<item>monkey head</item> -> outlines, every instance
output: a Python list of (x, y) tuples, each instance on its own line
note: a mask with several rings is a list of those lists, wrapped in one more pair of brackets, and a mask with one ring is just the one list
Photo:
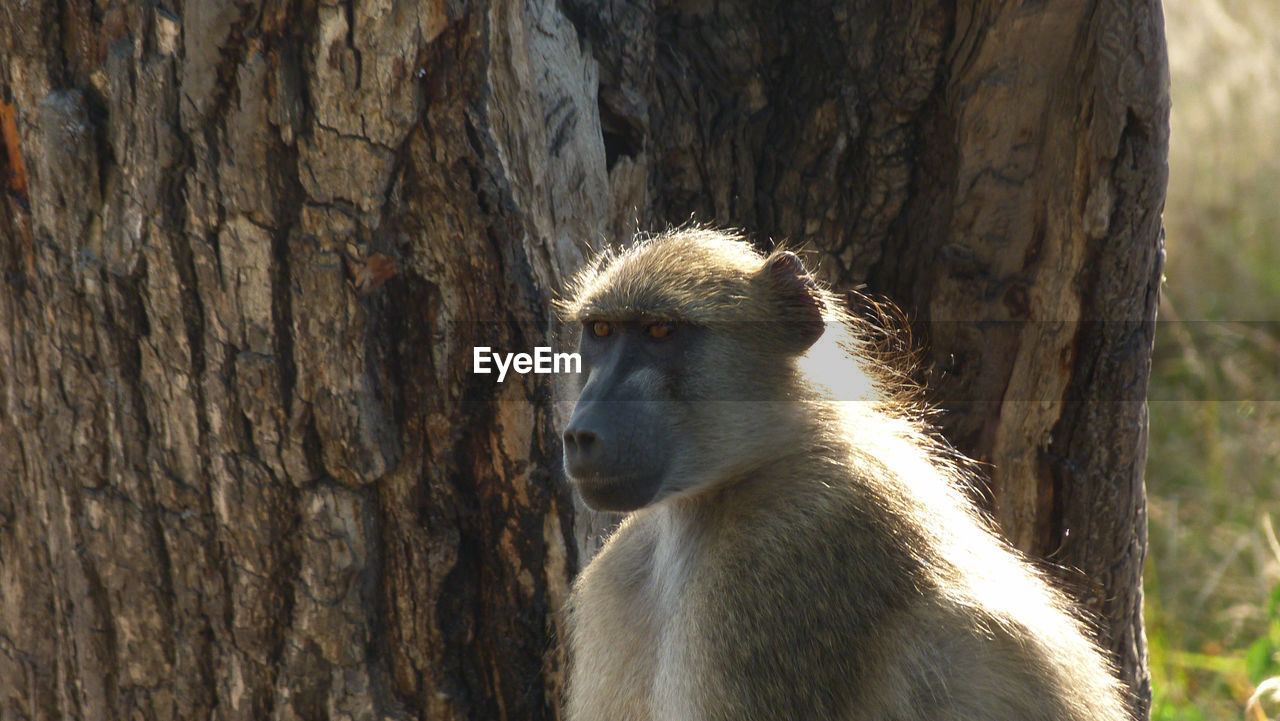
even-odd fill
[(563, 433), (565, 470), (590, 507), (611, 511), (631, 511), (679, 494), (694, 493), (717, 487), (779, 456), (779, 448), (799, 445), (781, 435), (798, 432), (796, 401), (805, 395), (795, 370), (797, 361), (823, 335), (833, 304), (793, 253), (785, 250), (762, 256), (741, 240), (717, 231), (696, 229), (676, 231), (640, 242), (620, 254), (605, 253), (576, 278), (568, 298), (558, 304), (564, 320), (579, 327), (583, 380), (574, 411)]

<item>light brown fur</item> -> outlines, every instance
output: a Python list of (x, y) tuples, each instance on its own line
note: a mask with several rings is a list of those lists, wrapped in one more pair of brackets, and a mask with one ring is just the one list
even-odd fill
[[(682, 423), (676, 442), (708, 458), (700, 465), (683, 464), (675, 490), (630, 514), (575, 582), (569, 613), (571, 667), (567, 708), (570, 721), (863, 720), (1117, 721), (1126, 718), (1118, 685), (1065, 599), (1002, 541), (958, 489), (967, 479), (955, 456), (937, 443), (892, 393), (895, 374), (869, 364), (856, 329), (834, 297), (805, 279), (827, 325), (820, 339), (794, 359), (777, 354), (788, 324), (805, 311), (766, 282), (772, 256), (761, 256), (733, 236), (698, 228), (659, 236), (599, 262), (581, 276), (561, 311), (575, 320), (657, 318), (709, 328), (711, 340), (699, 346), (689, 393), (718, 382), (735, 388), (729, 399), (692, 401), (695, 420)], [(684, 453), (684, 448), (654, 448), (653, 453)]]

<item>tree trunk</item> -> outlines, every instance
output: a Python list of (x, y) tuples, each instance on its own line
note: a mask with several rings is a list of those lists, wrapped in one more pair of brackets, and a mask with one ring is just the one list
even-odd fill
[(0, 719), (149, 718), (555, 719), (560, 707), (559, 611), (573, 573), (588, 559), (609, 519), (583, 512), (563, 483), (548, 376), (474, 375), (473, 348), (523, 352), (550, 342), (549, 300), (591, 246), (690, 219), (745, 228), (757, 238), (807, 243), (836, 287), (863, 285), (907, 309), (924, 355), (922, 371), (951, 442), (988, 465), (990, 506), (1017, 546), (1062, 568), (1065, 585), (1092, 612), (1144, 718), (1149, 697), (1141, 623), (1146, 381), (1160, 267), (1168, 99), (1160, 5), (1156, 2), (792, 3), (311, 0), (190, 1), (49, 0), (0, 6), (0, 136), (5, 177), (0, 235)]

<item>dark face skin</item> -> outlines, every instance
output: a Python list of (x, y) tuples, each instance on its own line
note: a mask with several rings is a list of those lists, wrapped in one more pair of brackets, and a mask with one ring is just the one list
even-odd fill
[(675, 447), (686, 403), (674, 400), (680, 396), (679, 374), (708, 332), (695, 326), (658, 320), (609, 321), (589, 318), (583, 325), (579, 348), (587, 380), (563, 435), (565, 468), (589, 507), (618, 512), (635, 510), (659, 499), (673, 466), (668, 449)]

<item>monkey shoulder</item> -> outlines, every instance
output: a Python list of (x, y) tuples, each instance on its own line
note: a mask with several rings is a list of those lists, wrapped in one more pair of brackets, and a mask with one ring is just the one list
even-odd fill
[(647, 721), (657, 659), (656, 638), (661, 630), (648, 598), (650, 568), (655, 538), (652, 530), (642, 517), (627, 519), (612, 535), (575, 581), (569, 601), (567, 617), (571, 658), (567, 714), (570, 721), (605, 719), (620, 721)]
[[(956, 718), (1029, 719), (1116, 719), (1115, 683), (1064, 607), (1063, 601), (964, 509), (956, 507), (933, 521), (966, 525), (958, 537), (972, 547), (963, 550), (928, 526), (930, 507), (922, 513), (890, 489), (842, 485), (828, 477), (814, 495), (795, 497), (762, 513), (757, 505), (745, 516), (728, 520), (723, 526), (742, 531), (715, 537), (696, 573), (685, 578), (686, 609), (695, 609), (699, 623), (687, 625), (690, 655), (719, 680), (706, 686), (723, 698), (704, 699), (704, 708), (780, 709), (779, 718), (843, 718), (852, 709), (875, 716), (914, 718)], [(1079, 698), (1086, 688), (1093, 700)]]
[[(684, 595), (671, 616), (671, 626), (683, 632), (684, 657), (716, 679), (693, 690), (699, 708), (716, 710), (709, 718), (783, 718), (839, 718), (857, 703), (862, 683), (879, 663), (897, 621), (910, 615), (918, 600), (923, 577), (918, 560), (896, 539), (891, 520), (867, 512), (855, 490), (821, 483), (812, 496), (802, 490), (784, 503), (765, 506), (752, 502), (730, 507), (706, 532), (705, 554), (690, 560), (689, 570), (672, 580)], [(759, 709), (769, 709), (771, 715), (758, 716)]]

